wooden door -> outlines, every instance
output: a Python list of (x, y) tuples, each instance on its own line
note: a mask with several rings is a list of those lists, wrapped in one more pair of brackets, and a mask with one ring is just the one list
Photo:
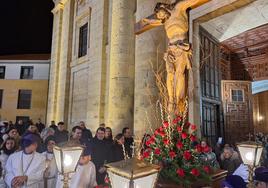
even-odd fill
[(247, 141), (249, 133), (253, 133), (253, 116), (252, 101), (252, 97), (251, 82), (247, 81), (222, 80), (221, 84), (222, 86), (222, 102), (223, 104), (224, 116), (225, 134), (226, 142), (233, 144), (242, 141)]

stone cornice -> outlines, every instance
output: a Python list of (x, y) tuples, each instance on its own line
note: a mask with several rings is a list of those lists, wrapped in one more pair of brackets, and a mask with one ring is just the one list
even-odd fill
[(63, 9), (65, 5), (69, 0), (53, 0), (53, 1), (55, 5), (51, 12), (54, 14), (58, 12), (58, 11)]

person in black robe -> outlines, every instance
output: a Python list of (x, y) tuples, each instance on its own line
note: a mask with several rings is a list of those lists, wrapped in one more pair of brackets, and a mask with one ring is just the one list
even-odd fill
[(15, 127), (18, 131), (19, 135), (22, 136), (28, 128), (28, 125), (23, 123), (22, 119), (21, 121), (20, 119), (15, 125)]
[(42, 123), (40, 118), (38, 118), (38, 122), (36, 124), (37, 130), (38, 128), (39, 133), (43, 132), (42, 131), (45, 127), (46, 126)]
[(110, 155), (111, 150), (110, 143), (109, 145), (105, 139), (104, 140), (105, 134), (105, 128), (101, 127), (99, 127), (96, 132), (96, 136), (90, 141), (90, 145), (92, 153), (91, 158), (92, 156), (92, 161), (95, 165), (96, 169), (96, 177), (98, 185), (104, 184), (104, 179), (107, 174), (106, 172), (106, 168), (104, 167), (105, 163), (109, 163), (111, 160), (111, 153)]
[(116, 135), (114, 139), (114, 145), (113, 143), (112, 148), (111, 152), (112, 151), (111, 155), (112, 157), (112, 162), (116, 162), (119, 161), (124, 160), (126, 156), (125, 156), (126, 154), (123, 148), (124, 146), (124, 141), (125, 143), (124, 137), (122, 133), (120, 133)]
[(112, 129), (110, 127), (106, 127), (105, 130), (105, 139), (108, 143), (112, 145), (113, 143)]
[(65, 144), (68, 140), (68, 132), (69, 131), (65, 130), (64, 122), (59, 122), (56, 130), (54, 134), (55, 138), (56, 144), (61, 145)]
[(49, 127), (54, 129), (56, 132), (57, 128), (57, 125), (55, 124), (55, 120), (54, 122), (52, 119), (51, 124)]
[(79, 124), (80, 128), (81, 126), (82, 132), (82, 138), (81, 139), (86, 141), (90, 141), (91, 138), (92, 140), (92, 132), (88, 129), (86, 127), (84, 121), (80, 121)]
[(126, 127), (124, 129), (123, 127), (122, 133), (125, 139), (125, 144), (124, 142), (125, 149), (127, 153), (128, 157), (130, 157), (131, 159), (132, 155), (132, 147), (134, 144), (134, 140), (132, 136), (131, 137), (131, 133), (130, 128)]

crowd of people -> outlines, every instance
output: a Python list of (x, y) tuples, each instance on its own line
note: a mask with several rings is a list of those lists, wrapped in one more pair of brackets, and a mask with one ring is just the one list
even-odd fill
[[(229, 144), (222, 145), (219, 141), (214, 148), (208, 152), (202, 153), (200, 159), (207, 163), (211, 166), (215, 168), (219, 168), (223, 169), (227, 171), (227, 176), (225, 180), (222, 184), (222, 187), (227, 188), (246, 188), (248, 183), (249, 175), (249, 170), (247, 166), (243, 164), (242, 160), (237, 150), (237, 148)], [(263, 155), (261, 158), (260, 166), (255, 169), (254, 176), (254, 182), (256, 188), (268, 188), (268, 175), (267, 156), (268, 148), (266, 147), (267, 142), (263, 143), (264, 147)], [(208, 144), (205, 139), (201, 141), (201, 145), (204, 149)], [(258, 138), (256, 134), (256, 142)], [(211, 147), (206, 147), (209, 148)]]
[[(58, 172), (53, 153), (53, 148), (55, 144), (61, 146), (67, 143), (78, 144), (84, 146), (84, 151), (79, 161), (76, 172), (71, 174), (69, 183), (70, 188), (91, 188), (105, 183), (105, 178), (107, 175), (105, 164), (107, 163), (119, 161), (133, 157), (134, 153), (132, 147), (134, 140), (128, 127), (123, 128), (122, 132), (113, 137), (111, 127), (107, 127), (102, 123), (97, 130), (95, 136), (93, 136), (91, 130), (87, 129), (85, 123), (82, 121), (72, 128), (70, 134), (66, 129), (64, 122), (58, 122), (57, 126), (53, 120), (50, 126), (45, 126), (40, 119), (35, 124), (31, 121), (26, 124), (20, 120), (15, 124), (11, 122), (3, 122), (0, 125), (0, 142), (1, 146), (0, 155), (0, 188), (11, 187), (17, 188), (21, 187), (34, 188), (40, 188), (44, 187), (51, 188), (63, 186), (62, 177)], [(243, 163), (235, 147), (228, 144), (223, 145), (219, 141), (212, 150), (204, 138), (200, 143), (203, 148), (209, 149), (201, 154), (200, 160), (215, 168), (220, 168), (228, 171), (228, 175), (226, 179), (223, 183), (223, 188), (245, 188), (248, 182), (248, 168)], [(264, 145), (264, 150), (261, 162), (261, 166), (255, 170), (255, 180), (257, 188), (268, 188), (268, 170), (267, 166), (268, 152), (268, 146), (266, 137), (258, 133), (255, 137), (257, 142)], [(151, 136), (145, 133), (142, 143), (142, 149), (146, 149), (146, 140)]]
[(53, 152), (54, 145), (62, 146), (66, 144), (78, 144), (84, 146), (84, 151), (80, 159), (75, 173), (70, 174), (69, 188), (91, 188), (105, 183), (105, 178), (107, 174), (105, 164), (107, 163), (119, 161), (133, 157), (132, 147), (134, 140), (131, 134), (131, 130), (127, 127), (123, 128), (122, 132), (113, 137), (111, 128), (102, 123), (96, 131), (96, 135), (93, 137), (91, 130), (87, 129), (85, 123), (82, 121), (72, 128), (71, 133), (67, 132), (64, 122), (58, 122), (56, 126), (55, 121), (51, 121), (51, 125), (46, 127), (40, 119), (35, 124), (31, 121), (26, 124), (20, 120), (15, 124), (11, 122), (2, 122), (0, 132), (1, 151), (0, 156), (0, 176), (0, 188), (10, 187), (15, 188), (25, 187), (30, 188), (40, 188), (44, 187), (51, 188), (63, 186), (62, 175), (59, 174)]

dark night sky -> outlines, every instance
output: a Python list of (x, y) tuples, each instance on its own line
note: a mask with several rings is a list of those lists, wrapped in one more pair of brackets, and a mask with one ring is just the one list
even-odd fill
[(0, 55), (15, 54), (45, 53), (50, 53), (51, 47), (52, 30), (53, 20), (53, 15), (51, 11), (54, 5), (52, 0), (2, 0), (0, 6)]

